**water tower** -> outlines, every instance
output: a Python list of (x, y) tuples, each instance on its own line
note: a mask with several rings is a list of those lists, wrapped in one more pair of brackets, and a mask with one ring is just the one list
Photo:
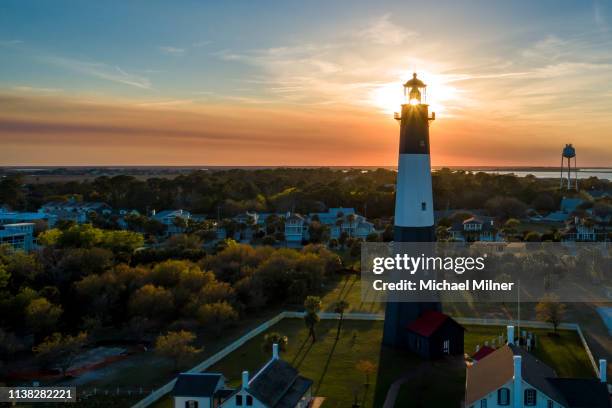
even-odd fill
[[(569, 190), (573, 189), (578, 190), (577, 174), (576, 159), (576, 153), (575, 149), (572, 144), (566, 144), (562, 152), (561, 161), (560, 189), (566, 188)], [(573, 159), (573, 182), (572, 179), (572, 157)], [(564, 165), (567, 159), (567, 167)]]

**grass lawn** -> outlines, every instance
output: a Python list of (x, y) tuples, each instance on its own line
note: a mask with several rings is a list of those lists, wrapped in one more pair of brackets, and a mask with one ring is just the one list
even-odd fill
[(361, 296), (361, 280), (359, 276), (353, 275), (347, 275), (330, 285), (330, 290), (322, 297), (323, 307), (323, 311), (329, 312), (333, 312), (335, 301), (344, 300), (350, 304), (348, 312), (375, 313), (384, 313), (385, 307), (385, 303), (375, 302), (363, 302)]
[[(313, 394), (326, 397), (324, 408), (350, 408), (355, 391), (363, 407), (381, 407), (391, 383), (403, 376), (415, 375), (402, 385), (398, 394), (397, 407), (416, 407), (418, 403), (428, 406), (439, 406), (450, 407), (457, 406), (463, 395), (465, 383), (465, 369), (461, 358), (449, 359), (426, 363), (409, 353), (381, 347), (383, 321), (346, 321), (340, 339), (336, 341), (337, 321), (323, 320), (317, 328), (318, 340), (313, 346), (307, 339), (307, 331), (302, 319), (284, 319), (271, 330), (289, 336), (289, 345), (281, 356), (299, 369), (302, 375), (314, 380)], [(593, 377), (593, 373), (585, 352), (575, 332), (561, 331), (559, 337), (549, 337), (546, 330), (534, 330), (539, 340), (539, 346), (534, 354), (555, 369), (560, 376)], [(252, 340), (208, 370), (212, 372), (223, 372), (232, 386), (240, 386), (240, 373), (246, 368), (252, 374), (269, 359), (269, 354), (262, 351), (261, 346), (263, 339), (263, 334)], [(466, 326), (465, 351), (472, 354), (476, 344), (483, 344), (486, 340), (490, 341), (504, 331), (503, 327), (485, 326)], [(366, 358), (384, 369), (371, 376), (369, 386), (365, 387), (365, 376), (355, 369), (356, 362)], [(171, 399), (167, 397), (154, 407), (171, 407)]]

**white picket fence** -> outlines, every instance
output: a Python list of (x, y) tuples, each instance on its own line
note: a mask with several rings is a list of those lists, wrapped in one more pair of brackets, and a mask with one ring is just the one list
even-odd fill
[[(266, 331), (283, 319), (288, 318), (303, 318), (304, 312), (287, 311), (283, 311), (271, 319), (265, 322), (253, 329), (218, 352), (187, 371), (188, 372), (202, 372), (218, 362), (242, 346), (250, 340)], [(177, 378), (175, 378), (132, 406), (132, 408), (144, 408), (151, 405), (172, 391)], [(517, 321), (502, 319), (488, 319), (460, 317), (454, 319), (461, 324), (474, 325), (488, 325), (501, 326), (514, 325)], [(589, 348), (585, 338), (578, 324), (570, 323), (563, 323), (559, 325), (559, 329), (575, 330), (578, 334), (594, 369), (595, 373), (599, 374), (599, 368), (597, 363)], [(384, 314), (356, 313), (347, 313), (343, 316), (345, 320), (356, 320), (379, 321), (384, 320)], [(520, 327), (540, 328), (547, 329), (552, 327), (550, 324), (536, 321), (520, 321)], [(339, 319), (338, 313), (320, 312), (319, 317), (326, 320), (333, 319)]]

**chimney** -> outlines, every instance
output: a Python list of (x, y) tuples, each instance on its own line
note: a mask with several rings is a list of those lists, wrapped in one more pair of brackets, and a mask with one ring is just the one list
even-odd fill
[(242, 389), (248, 389), (249, 377), (249, 372), (247, 371), (243, 371), (242, 374)]
[(507, 341), (509, 345), (512, 344), (513, 346), (514, 342), (514, 326), (509, 325), (508, 327), (507, 325)]
[(607, 383), (607, 360), (605, 359), (600, 359), (599, 362), (599, 373), (600, 381), (603, 383)]
[(278, 360), (279, 358), (279, 345), (276, 343), (274, 343), (272, 347), (272, 359), (274, 360)]
[[(521, 405), (522, 397), (522, 373), (521, 371), (522, 359), (520, 355), (514, 355), (513, 358), (514, 367), (513, 384), (513, 408), (522, 408), (522, 403)], [(513, 327), (512, 325), (508, 327)]]

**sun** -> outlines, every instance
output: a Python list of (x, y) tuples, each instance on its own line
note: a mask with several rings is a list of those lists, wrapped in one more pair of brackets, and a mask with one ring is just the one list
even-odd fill
[[(458, 100), (460, 91), (449, 83), (451, 82), (443, 75), (418, 71), (418, 78), (424, 81), (427, 85), (426, 103), (430, 104), (430, 111), (442, 113), (448, 110), (449, 102)], [(373, 89), (371, 93), (369, 102), (385, 114), (391, 114), (399, 111), (402, 104), (409, 103), (414, 103), (407, 100), (403, 93), (403, 83), (412, 76), (412, 72), (405, 72), (399, 81), (382, 84)]]

